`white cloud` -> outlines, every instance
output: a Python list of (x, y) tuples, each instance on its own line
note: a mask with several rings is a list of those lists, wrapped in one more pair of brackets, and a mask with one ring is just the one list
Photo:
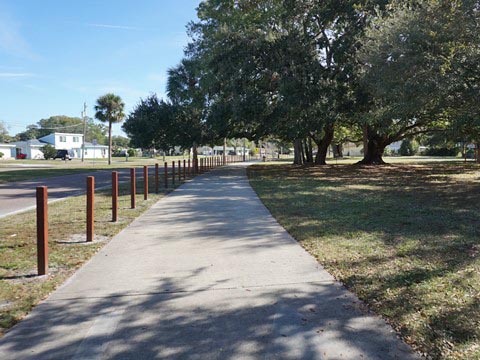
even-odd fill
[(120, 25), (103, 24), (93, 23), (88, 23), (87, 26), (99, 28), (115, 29), (128, 30), (137, 30), (138, 28), (136, 27)]
[(34, 75), (35, 74), (27, 73), (22, 73), (4, 72), (0, 72), (0, 78), (22, 78), (33, 77)]

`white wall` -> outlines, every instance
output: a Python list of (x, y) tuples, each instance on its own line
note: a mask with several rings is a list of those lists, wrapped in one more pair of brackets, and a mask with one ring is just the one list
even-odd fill
[[(99, 146), (95, 147), (86, 147), (85, 150), (85, 155), (84, 157), (88, 159), (103, 159), (108, 157), (108, 147), (104, 146)], [(78, 149), (78, 153), (80, 158), (81, 158), (81, 149)]]
[(39, 140), (47, 142), (51, 144), (58, 150), (71, 150), (77, 148), (81, 148), (83, 140), (83, 135), (81, 134), (57, 133), (54, 133), (41, 138)]
[(27, 154), (27, 159), (44, 159), (44, 157), (43, 153), (40, 149), (40, 147), (30, 147), (26, 149), (28, 151), (26, 152), (22, 151), (22, 152)]
[(3, 157), (0, 159), (12, 159), (12, 153), (14, 157), (15, 155), (15, 146), (12, 147), (11, 145), (0, 144), (0, 152), (4, 153), (3, 154)]

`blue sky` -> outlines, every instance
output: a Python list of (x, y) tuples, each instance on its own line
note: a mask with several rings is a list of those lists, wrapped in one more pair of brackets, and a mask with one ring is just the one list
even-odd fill
[[(84, 0), (80, 1), (50, 0), (0, 0), (0, 120), (5, 122), (11, 135), (24, 130), (26, 125), (35, 123), (39, 120), (54, 115), (80, 116), (84, 101), (87, 101), (87, 115), (94, 117), (93, 106), (97, 98), (107, 92), (113, 92), (121, 96), (126, 104), (127, 113), (137, 104), (139, 99), (153, 92), (164, 97), (167, 69), (176, 65), (182, 57), (184, 47), (187, 43), (186, 24), (196, 18), (196, 8), (201, 0)], [(120, 125), (114, 127), (114, 133), (121, 134)]]

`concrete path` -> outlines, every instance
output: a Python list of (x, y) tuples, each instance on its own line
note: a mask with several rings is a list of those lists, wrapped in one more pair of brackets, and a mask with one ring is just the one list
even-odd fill
[(366, 313), (357, 299), (340, 285), (277, 224), (249, 186), (244, 166), (236, 165), (215, 170), (186, 184), (159, 202), (122, 232), (66, 283), (0, 340), (0, 359), (297, 359), (410, 359), (416, 357), (381, 318)]

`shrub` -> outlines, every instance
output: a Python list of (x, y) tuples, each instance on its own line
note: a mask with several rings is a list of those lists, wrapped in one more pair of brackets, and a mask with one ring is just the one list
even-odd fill
[(136, 154), (136, 150), (134, 149), (128, 149), (127, 154), (128, 152), (129, 157), (134, 157)]
[(55, 148), (51, 145), (49, 144), (42, 146), (41, 150), (43, 153), (44, 157), (46, 160), (54, 158), (57, 152)]
[(426, 155), (431, 156), (457, 156), (459, 152), (459, 149), (455, 147), (451, 148), (443, 147), (438, 148), (432, 147), (433, 148), (428, 148), (425, 152)]
[(3, 158), (4, 154), (3, 152), (0, 152), (0, 158)]
[(406, 139), (404, 139), (400, 147), (399, 151), (400, 155), (405, 156), (412, 156), (416, 154), (417, 154), (419, 147), (418, 143), (414, 140)]

